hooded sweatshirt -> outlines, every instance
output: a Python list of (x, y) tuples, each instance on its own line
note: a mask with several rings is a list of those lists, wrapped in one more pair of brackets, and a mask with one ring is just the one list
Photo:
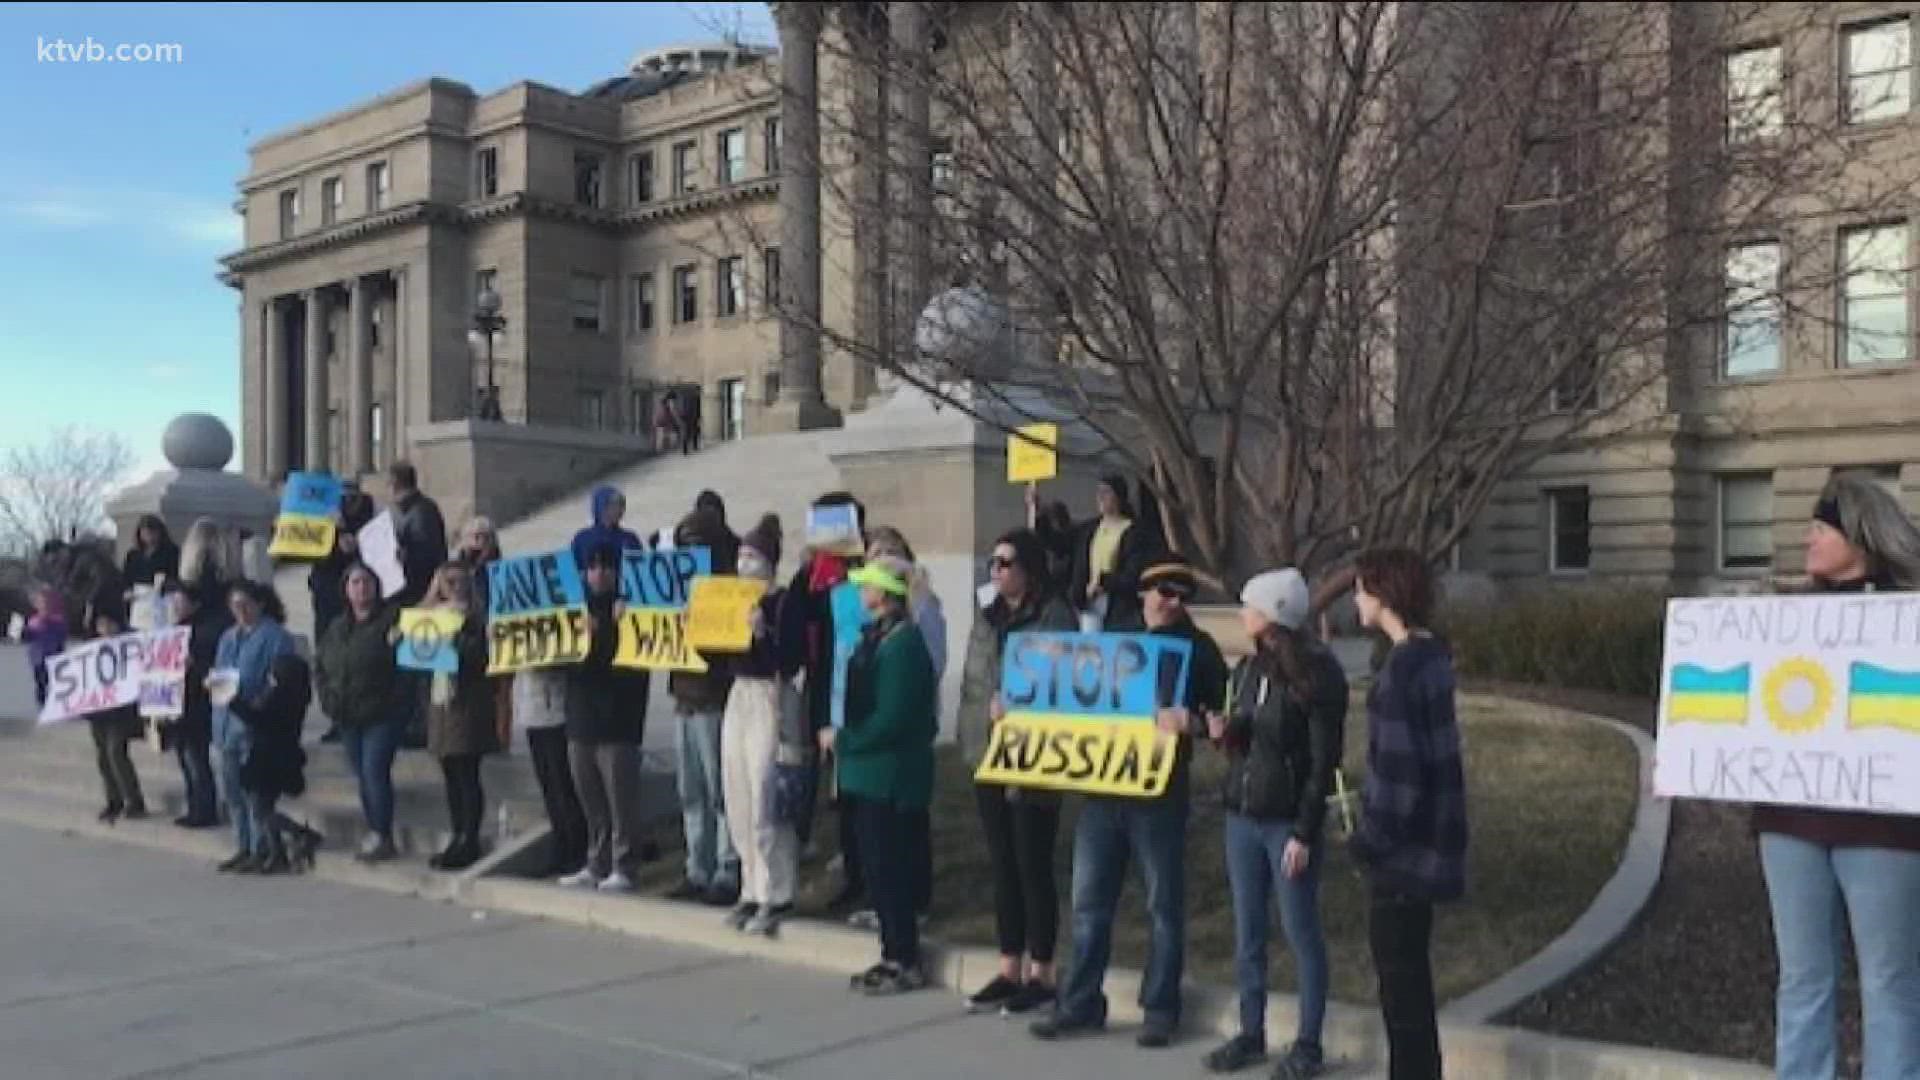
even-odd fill
[(576, 533), (570, 546), (579, 566), (584, 570), (588, 556), (597, 546), (610, 545), (621, 551), (642, 549), (643, 545), (635, 533), (622, 527), (601, 525), (602, 516), (608, 503), (620, 494), (617, 489), (609, 485), (602, 485), (593, 491), (590, 502), (591, 518), (588, 526)]

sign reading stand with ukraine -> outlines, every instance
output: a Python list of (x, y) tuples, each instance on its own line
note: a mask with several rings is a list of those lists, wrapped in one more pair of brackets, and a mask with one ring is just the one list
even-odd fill
[(1176, 764), (1177, 738), (1160, 732), (1154, 722), (1157, 710), (1184, 701), (1191, 660), (1191, 644), (1172, 637), (1143, 634), (1022, 633), (1009, 636), (1004, 652), (1000, 695), (1007, 715), (995, 725), (976, 781), (1107, 795), (1149, 798), (1166, 793)]
[(1920, 814), (1920, 593), (1861, 593), (1747, 598), (1675, 599), (1667, 609), (1655, 791), (1666, 796)]

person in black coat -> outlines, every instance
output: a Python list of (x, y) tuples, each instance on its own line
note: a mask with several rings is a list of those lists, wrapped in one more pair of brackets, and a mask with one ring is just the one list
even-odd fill
[(329, 625), (345, 608), (344, 580), (347, 569), (360, 561), (357, 532), (373, 518), (374, 506), (371, 496), (358, 492), (346, 492), (341, 496), (334, 548), (330, 553), (311, 567), (308, 578), (313, 616), (312, 640), (316, 643), (323, 638)]
[[(123, 816), (129, 819), (145, 818), (147, 812), (137, 773), (129, 756), (129, 743), (143, 734), (144, 726), (136, 705), (127, 705), (86, 714), (96, 750), (96, 763), (102, 779), (106, 803), (98, 819), (111, 824)], [(103, 600), (91, 619), (95, 639), (114, 637), (128, 630), (125, 612)]]
[(211, 703), (204, 683), (214, 665), (221, 636), (232, 623), (225, 605), (203, 606), (198, 593), (176, 577), (170, 577), (161, 590), (175, 612), (176, 623), (191, 627), (182, 715), (168, 726), (167, 735), (181, 767), (186, 793), (186, 813), (174, 822), (182, 828), (210, 828), (218, 825), (218, 798), (210, 758), (211, 724)]
[(136, 528), (135, 543), (128, 551), (123, 562), (122, 583), (127, 590), (140, 585), (159, 586), (163, 581), (179, 577), (180, 549), (172, 540), (165, 524), (159, 517), (149, 514), (140, 518)]
[[(1098, 516), (1078, 526), (1073, 538), (1070, 588), (1067, 599), (1083, 615), (1083, 625), (1092, 620), (1105, 627), (1130, 626), (1140, 621), (1139, 577), (1162, 553), (1156, 529), (1135, 515), (1124, 478), (1117, 475), (1103, 476), (1097, 491)], [(1085, 624), (1082, 629), (1098, 629)]]
[(304, 794), (306, 756), (300, 745), (301, 728), (313, 695), (310, 668), (304, 659), (291, 653), (274, 657), (266, 692), (250, 700), (236, 698), (229, 707), (235, 716), (250, 729), (252, 737), (240, 774), (241, 788), (252, 803), (255, 822), (265, 830), (268, 855), (262, 863), (241, 868), (259, 874), (276, 874), (311, 865), (320, 835), (276, 810), (278, 799)]

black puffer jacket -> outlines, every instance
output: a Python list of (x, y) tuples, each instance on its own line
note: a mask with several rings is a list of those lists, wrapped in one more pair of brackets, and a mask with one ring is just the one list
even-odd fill
[(1230, 759), (1223, 800), (1228, 811), (1257, 819), (1292, 821), (1292, 836), (1311, 846), (1318, 843), (1343, 748), (1345, 718), (1348, 708), (1348, 684), (1339, 662), (1325, 647), (1313, 643), (1302, 650), (1312, 682), (1303, 695), (1289, 689), (1276, 657), (1265, 648), (1238, 664), (1231, 679), (1232, 703), (1224, 747)]

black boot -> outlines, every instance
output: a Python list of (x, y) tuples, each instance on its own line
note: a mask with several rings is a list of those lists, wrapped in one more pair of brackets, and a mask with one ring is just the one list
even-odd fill
[(480, 844), (476, 835), (470, 833), (457, 836), (447, 851), (440, 856), (438, 868), (449, 871), (460, 871), (470, 867), (480, 860), (481, 852)]

